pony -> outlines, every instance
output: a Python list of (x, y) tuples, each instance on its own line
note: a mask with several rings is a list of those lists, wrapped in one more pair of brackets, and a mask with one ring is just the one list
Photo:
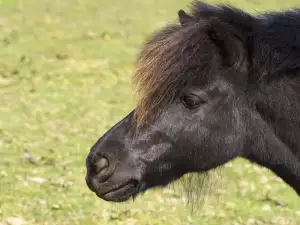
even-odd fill
[(153, 34), (144, 45), (137, 60), (133, 81), (136, 89), (137, 103), (135, 108), (126, 116), (103, 135), (92, 147), (86, 159), (86, 184), (99, 197), (107, 201), (124, 202), (153, 187), (163, 187), (189, 173), (207, 173), (238, 157), (241, 157), (269, 169), (300, 195), (300, 9), (294, 9), (278, 12), (273, 11), (252, 15), (230, 5), (213, 5), (197, 1), (191, 5), (189, 14), (182, 10), (178, 11), (179, 23), (170, 24)]

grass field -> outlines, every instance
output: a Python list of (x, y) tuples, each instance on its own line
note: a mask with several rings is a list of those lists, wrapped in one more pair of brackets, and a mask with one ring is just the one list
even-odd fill
[[(136, 56), (144, 40), (151, 32), (169, 22), (177, 19), (177, 10), (188, 6), (189, 0), (46, 0), (28, 0), (24, 1), (0, 0), (0, 225), (20, 225), (24, 224), (65, 225), (89, 224), (107, 225), (111, 224), (146, 225), (190, 225), (194, 224), (213, 225), (252, 225), (257, 224), (300, 225), (300, 199), (290, 188), (268, 171), (240, 159), (228, 164), (218, 172), (205, 199), (204, 206), (195, 213), (190, 214), (190, 208), (185, 205), (184, 194), (175, 189), (153, 190), (140, 197), (134, 202), (119, 205), (107, 203), (99, 199), (87, 188), (84, 180), (85, 172), (85, 159), (90, 147), (107, 129), (130, 111), (134, 105), (130, 81)], [(251, 12), (267, 9), (281, 9), (300, 4), (298, 0), (254, 0), (240, 1), (226, 1)]]

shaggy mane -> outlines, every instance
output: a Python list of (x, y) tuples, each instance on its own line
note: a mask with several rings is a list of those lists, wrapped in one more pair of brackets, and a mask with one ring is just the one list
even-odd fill
[(138, 98), (138, 102), (135, 111), (135, 117), (138, 127), (142, 126), (148, 120), (150, 116), (158, 107), (159, 103), (166, 100), (165, 98), (174, 87), (172, 87), (176, 82), (176, 76), (172, 77), (169, 75), (174, 71), (179, 71), (180, 69), (178, 63), (178, 54), (176, 54), (177, 47), (182, 39), (181, 28), (180, 26), (170, 26), (155, 35), (145, 46), (138, 59), (136, 71), (133, 77), (133, 84), (136, 86)]
[[(214, 57), (218, 57), (218, 52), (215, 51), (216, 43), (215, 45), (202, 28), (212, 26), (212, 21), (218, 21), (228, 30), (233, 27), (243, 34), (244, 40), (247, 44), (246, 48), (249, 56), (248, 60), (251, 65), (251, 74), (249, 73), (251, 80), (257, 82), (269, 81), (289, 74), (294, 74), (299, 69), (300, 61), (300, 43), (299, 39), (300, 29), (300, 10), (287, 11), (283, 12), (274, 12), (253, 16), (239, 9), (225, 5), (212, 5), (196, 1), (191, 5), (191, 15), (185, 15), (191, 19), (187, 24), (175, 25), (167, 26), (151, 38), (145, 45), (138, 59), (136, 67), (136, 71), (133, 77), (133, 83), (136, 89), (137, 99), (137, 105), (135, 111), (135, 119), (137, 128), (141, 127), (146, 124), (168, 104), (180, 90), (180, 86), (188, 79), (187, 70), (192, 67), (202, 67)], [(197, 55), (198, 65), (191, 65), (195, 60), (195, 55)], [(199, 51), (204, 47), (207, 51)], [(198, 63), (202, 60), (205, 64)]]
[[(136, 90), (137, 102), (134, 115), (137, 128), (140, 128), (145, 125), (158, 114), (162, 111), (175, 96), (175, 90), (179, 91), (182, 84), (187, 81), (188, 77), (185, 70), (190, 70), (186, 67), (199, 67), (197, 70), (219, 53), (213, 51), (215, 47), (208, 35), (202, 28), (209, 27), (209, 20), (202, 19), (216, 14), (222, 14), (225, 10), (237, 18), (241, 17), (241, 11), (225, 6), (213, 6), (195, 0), (191, 7), (191, 17), (194, 21), (186, 26), (178, 25), (169, 25), (152, 36), (146, 43), (139, 56), (137, 61), (136, 70), (133, 76), (133, 84)], [(197, 59), (201, 59), (203, 64), (191, 65), (191, 58), (197, 54)], [(211, 44), (211, 50), (201, 51), (206, 46)]]
[[(139, 56), (135, 73), (133, 77), (133, 84), (136, 88), (136, 93), (138, 100), (135, 112), (135, 118), (138, 129), (145, 125), (158, 114), (170, 103), (184, 84), (190, 79), (193, 79), (189, 75), (189, 70), (202, 70), (206, 62), (208, 62), (217, 54), (213, 54), (213, 45), (209, 39), (207, 34), (200, 29), (205, 27), (207, 23), (196, 23), (187, 27), (183, 27), (179, 25), (175, 25), (169, 26), (159, 32), (155, 35), (147, 42)], [(209, 51), (201, 51), (205, 46), (211, 46)]]

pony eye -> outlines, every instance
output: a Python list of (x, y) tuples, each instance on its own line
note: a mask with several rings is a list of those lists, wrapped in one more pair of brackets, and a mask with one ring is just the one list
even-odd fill
[(184, 105), (186, 107), (190, 109), (194, 109), (201, 105), (205, 103), (204, 100), (199, 97), (195, 95), (183, 95), (181, 99), (181, 101)]

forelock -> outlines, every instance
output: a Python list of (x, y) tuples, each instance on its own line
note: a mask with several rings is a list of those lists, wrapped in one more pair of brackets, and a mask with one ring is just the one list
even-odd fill
[(205, 54), (199, 54), (199, 50), (202, 46), (204, 41), (208, 41), (207, 35), (201, 32), (201, 27), (206, 26), (200, 22), (196, 22), (188, 26), (183, 27), (179, 25), (174, 25), (168, 26), (154, 35), (145, 45), (138, 58), (136, 69), (133, 79), (133, 84), (135, 85), (137, 97), (137, 105), (135, 111), (135, 119), (138, 128), (144, 125), (168, 105), (172, 100), (182, 84), (188, 80), (188, 71), (191, 67), (200, 69), (201, 65), (195, 60), (191, 60), (194, 58), (201, 58), (205, 61), (209, 61), (208, 57), (211, 57), (211, 53)]

